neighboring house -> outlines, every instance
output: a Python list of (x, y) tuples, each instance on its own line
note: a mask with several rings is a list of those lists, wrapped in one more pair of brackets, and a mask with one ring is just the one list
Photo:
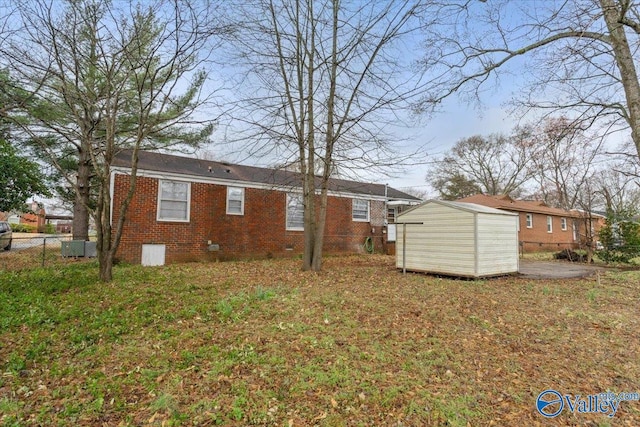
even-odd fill
[(530, 252), (544, 250), (553, 250), (584, 247), (586, 243), (586, 236), (595, 236), (604, 222), (604, 217), (595, 213), (589, 215), (582, 211), (574, 210), (569, 211), (548, 206), (541, 201), (517, 200), (511, 198), (507, 195), (500, 195), (494, 196), (479, 194), (460, 199), (458, 201), (478, 204), (519, 214), (519, 228), (518, 232), (521, 250)]
[(31, 212), (21, 214), (21, 219), (20, 223), (28, 225), (35, 227), (36, 230), (41, 231), (43, 230), (46, 222), (45, 218), (46, 214), (44, 207), (39, 203), (33, 201), (29, 207)]
[(40, 231), (44, 228), (46, 221), (45, 222), (46, 213), (44, 208), (41, 203), (33, 201), (28, 206), (31, 212), (26, 212), (0, 213), (0, 219), (7, 218), (7, 221), (11, 224), (20, 224), (27, 225), (33, 228), (34, 231)]
[(73, 216), (71, 215), (51, 214), (47, 214), (46, 217), (47, 224), (51, 224), (51, 225), (57, 234), (67, 234), (72, 232), (73, 220)]
[[(122, 260), (134, 263), (157, 264), (180, 261), (278, 256), (303, 253), (303, 208), (299, 174), (295, 172), (224, 163), (149, 152), (140, 152), (135, 193), (127, 213), (117, 257)], [(365, 243), (372, 243), (375, 251), (388, 251), (386, 221), (388, 202), (410, 205), (418, 203), (419, 199), (384, 185), (330, 179), (324, 249), (328, 252), (363, 252)], [(118, 220), (118, 209), (129, 188), (130, 152), (123, 152), (114, 158), (112, 183), (112, 224)]]

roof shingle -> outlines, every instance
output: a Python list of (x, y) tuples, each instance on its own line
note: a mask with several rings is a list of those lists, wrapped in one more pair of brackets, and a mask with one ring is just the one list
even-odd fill
[[(213, 178), (250, 183), (255, 183), (277, 187), (301, 187), (300, 173), (281, 169), (274, 169), (226, 163), (179, 156), (146, 151), (139, 151), (138, 170), (154, 171), (201, 177)], [(391, 200), (421, 201), (418, 198), (388, 186), (382, 184), (366, 183), (340, 179), (329, 179), (329, 191), (346, 192), (364, 195), (387, 197)], [(131, 168), (131, 151), (126, 150), (117, 154), (114, 158), (112, 165), (117, 167), (126, 168)]]
[(520, 212), (536, 213), (553, 216), (579, 218), (581, 216), (580, 212), (575, 210), (569, 211), (557, 208), (549, 207), (543, 201), (527, 200), (517, 200), (513, 199), (507, 195), (491, 195), (477, 194), (475, 195), (459, 199), (458, 201), (478, 204), (499, 209)]

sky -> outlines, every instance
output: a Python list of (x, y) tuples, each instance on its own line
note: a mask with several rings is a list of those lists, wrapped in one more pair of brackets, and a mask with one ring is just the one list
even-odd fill
[[(512, 89), (508, 81), (506, 87), (499, 93), (493, 93), (480, 101), (480, 105), (471, 105), (461, 100), (455, 95), (443, 102), (439, 112), (428, 118), (423, 118), (414, 126), (404, 128), (397, 135), (409, 139), (405, 144), (409, 150), (419, 147), (425, 148), (420, 159), (416, 158), (417, 162), (424, 162), (442, 154), (453, 146), (458, 140), (475, 135), (488, 135), (494, 133), (508, 133), (518, 124), (517, 119), (509, 115), (505, 104)], [(389, 176), (359, 172), (357, 180), (369, 182), (387, 184), (396, 189), (412, 188), (420, 192), (426, 192), (429, 197), (437, 195), (426, 181), (427, 164), (392, 167)], [(264, 158), (247, 158), (241, 149), (217, 145), (215, 141), (222, 138), (226, 129), (222, 127), (214, 135), (214, 143), (205, 149), (213, 159), (249, 165), (269, 166), (269, 161)]]
[[(444, 104), (443, 110), (437, 114), (421, 126), (413, 130), (416, 145), (425, 145), (427, 153), (427, 161), (434, 156), (439, 156), (452, 147), (458, 140), (475, 135), (488, 135), (494, 133), (508, 133), (517, 124), (515, 119), (509, 116), (508, 112), (498, 104), (490, 101), (482, 102), (481, 111), (455, 98), (452, 98)], [(430, 187), (425, 180), (427, 166), (411, 166), (401, 177), (386, 178), (386, 183), (397, 189), (411, 187), (421, 191), (429, 191)]]
[[(493, 77), (483, 85), (483, 90), (488, 89), (480, 97), (481, 106), (469, 105), (454, 95), (444, 101), (439, 112), (423, 122), (419, 127), (403, 130), (398, 139), (411, 134), (414, 139), (411, 147), (423, 147), (426, 155), (422, 156), (425, 162), (443, 153), (453, 146), (459, 139), (476, 135), (488, 135), (494, 133), (507, 133), (520, 123), (514, 118), (509, 116), (507, 108), (503, 106), (514, 94), (518, 96), (518, 89), (528, 84), (528, 79), (532, 73), (526, 62), (532, 56), (527, 54), (525, 58), (511, 59), (508, 64), (500, 68), (499, 83), (492, 81)], [(513, 2), (496, 0), (495, 4), (503, 3), (500, 16), (502, 28), (515, 28), (513, 46), (528, 42), (529, 26), (519, 26), (518, 22), (540, 14), (539, 20), (555, 6), (565, 3), (552, 0), (530, 0), (526, 2)], [(360, 174), (360, 180), (388, 184), (397, 189), (413, 188), (419, 191), (426, 191), (428, 197), (436, 195), (426, 182), (425, 177), (428, 166), (424, 164), (416, 164), (399, 171), (395, 176), (379, 176), (364, 173)], [(465, 30), (471, 34), (482, 44), (486, 38), (491, 42), (500, 37), (493, 33), (495, 29), (492, 25), (482, 27), (483, 20), (494, 18), (492, 11), (485, 2), (470, 2), (471, 15), (479, 21), (466, 20)], [(415, 43), (408, 42), (403, 51), (408, 56), (419, 54), (430, 46), (425, 40), (414, 39)], [(249, 164), (265, 165), (266, 158), (250, 159), (242, 159), (238, 155), (227, 160)], [(455, 75), (443, 74), (444, 86), (450, 80), (455, 81)], [(554, 88), (550, 86), (549, 93), (534, 92), (536, 96), (553, 94)], [(435, 58), (440, 50), (433, 48)], [(454, 66), (447, 70), (452, 71)], [(552, 62), (551, 67), (556, 65)]]
[[(509, 62), (510, 73), (503, 74), (501, 69), (501, 83), (499, 88), (493, 87), (481, 96), (480, 105), (469, 105), (454, 95), (444, 101), (439, 111), (429, 119), (424, 118), (419, 125), (412, 128), (405, 129), (399, 137), (410, 135), (414, 138), (411, 147), (424, 147), (426, 161), (442, 154), (462, 138), (478, 135), (488, 135), (492, 133), (509, 133), (518, 123), (515, 118), (510, 117), (504, 104), (515, 93), (525, 80), (526, 70), (525, 63), (514, 60)], [(388, 184), (397, 189), (413, 188), (419, 191), (426, 191), (428, 196), (436, 196), (425, 180), (427, 164), (418, 164), (406, 167), (403, 171), (399, 168), (394, 176), (385, 176), (361, 173), (360, 180)], [(210, 147), (206, 147), (202, 152), (210, 152), (213, 159), (240, 163), (244, 164), (265, 166), (269, 164), (268, 159), (262, 158), (248, 158), (239, 153), (237, 149), (228, 150), (215, 142), (223, 140), (227, 129), (222, 126), (213, 136), (214, 143)], [(515, 5), (530, 4), (533, 11), (553, 3), (553, 0), (530, 0), (529, 3), (510, 3)], [(418, 44), (406, 47), (406, 53), (419, 53), (428, 46)], [(477, 2), (473, 6), (481, 9), (485, 7), (485, 3)], [(512, 18), (507, 13), (504, 17), (506, 25)], [(472, 31), (474, 24), (469, 24)]]
[[(515, 59), (510, 67), (512, 73), (501, 79), (500, 87), (494, 87), (491, 80), (484, 85), (479, 105), (470, 105), (459, 99), (457, 95), (453, 95), (443, 101), (438, 112), (428, 119), (422, 118), (419, 126), (403, 129), (397, 133), (399, 139), (412, 137), (412, 143), (402, 141), (404, 145), (408, 145), (406, 152), (414, 151), (417, 147), (424, 147), (425, 155), (415, 160), (425, 162), (443, 153), (461, 139), (475, 135), (488, 135), (492, 133), (508, 133), (517, 123), (508, 114), (503, 105), (511, 95), (524, 74), (518, 68), (521, 64)], [(431, 190), (425, 179), (427, 168), (426, 164), (409, 165), (403, 169), (399, 168), (389, 176), (375, 175), (360, 171), (357, 179), (377, 183), (386, 183), (395, 188), (401, 189), (411, 187), (419, 191), (427, 191)], [(238, 146), (222, 147), (214, 143), (205, 150), (210, 152), (212, 159), (252, 165), (266, 166), (277, 163), (277, 159), (270, 163), (266, 156), (251, 158), (243, 155)], [(409, 64), (420, 59), (427, 48), (423, 43), (425, 36), (421, 33), (414, 38), (399, 46), (401, 62)], [(228, 67), (228, 73), (235, 71), (242, 76), (242, 67), (234, 68), (234, 60), (222, 65)], [(215, 142), (224, 137), (229, 128), (222, 126), (214, 137)], [(263, 81), (249, 79), (249, 87), (260, 88)]]

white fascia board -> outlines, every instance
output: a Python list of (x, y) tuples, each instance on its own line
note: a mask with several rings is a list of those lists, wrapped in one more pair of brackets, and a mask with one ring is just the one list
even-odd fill
[[(180, 174), (167, 172), (153, 171), (138, 169), (137, 174), (138, 177), (143, 177), (159, 179), (192, 182), (197, 183), (212, 184), (224, 186), (231, 186), (287, 192), (301, 192), (300, 186), (294, 185), (289, 186), (281, 185), (272, 185), (248, 181), (244, 181), (229, 179), (223, 179), (215, 177), (209, 178), (197, 175)], [(384, 201), (387, 199), (383, 196), (371, 195), (367, 194), (337, 191), (328, 191), (328, 195), (335, 197), (352, 198), (357, 198), (369, 200)], [(130, 175), (131, 169), (122, 167), (112, 167), (112, 173), (119, 173), (125, 175)], [(321, 190), (317, 189), (315, 193), (320, 194)]]
[(391, 201), (386, 202), (388, 206), (408, 206), (406, 205), (413, 206), (419, 204), (423, 202), (417, 200), (401, 199), (395, 199)]

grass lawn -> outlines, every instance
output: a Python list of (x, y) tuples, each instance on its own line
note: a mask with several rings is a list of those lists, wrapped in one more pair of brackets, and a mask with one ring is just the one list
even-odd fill
[(402, 275), (395, 270), (393, 258), (382, 256), (328, 257), (323, 273), (302, 273), (296, 260), (186, 264), (157, 268), (117, 266), (113, 284), (99, 284), (94, 262), (39, 269), (0, 272), (0, 425), (111, 425), (420, 426), (640, 425), (640, 401), (622, 402), (613, 419), (601, 414), (575, 414), (566, 408), (557, 418), (546, 420), (535, 410), (536, 398), (543, 390), (554, 389), (566, 394), (586, 396), (606, 391), (640, 392), (640, 271), (609, 272), (599, 277), (556, 281), (509, 278), (473, 281), (443, 279), (419, 274)]

